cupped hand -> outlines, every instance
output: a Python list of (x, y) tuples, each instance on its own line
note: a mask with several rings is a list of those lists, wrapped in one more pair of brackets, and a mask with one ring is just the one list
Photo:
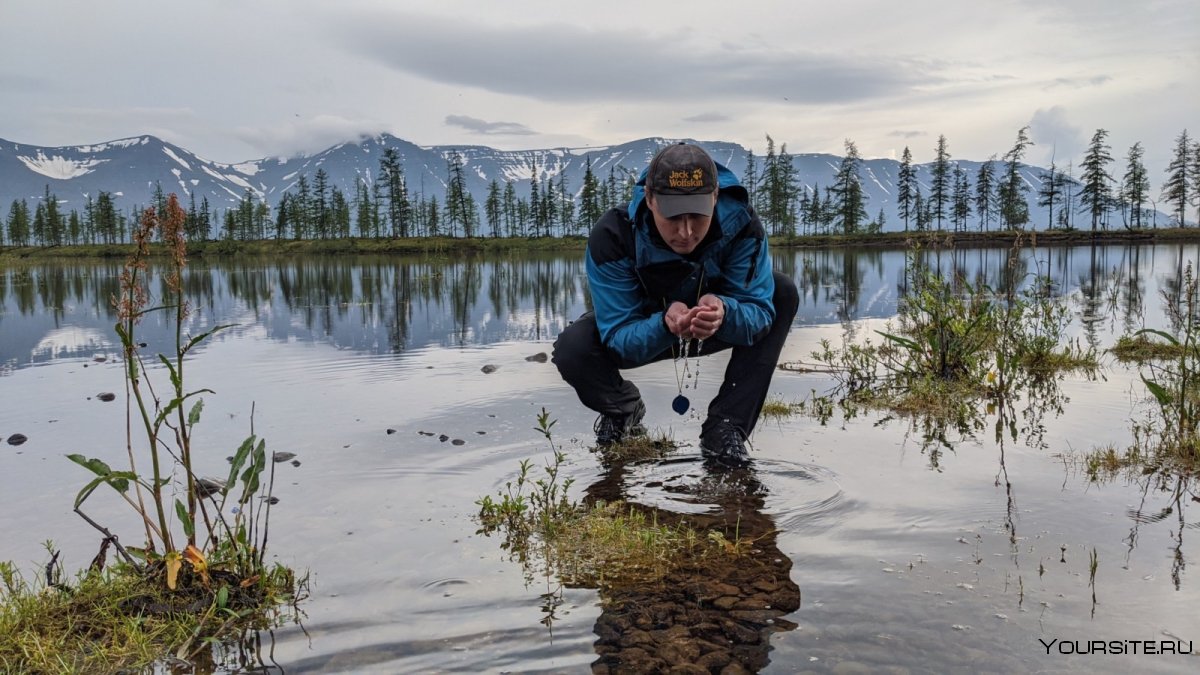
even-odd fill
[(720, 297), (713, 294), (706, 294), (700, 298), (697, 306), (691, 310), (690, 329), (693, 337), (701, 340), (709, 338), (718, 331), (722, 324), (725, 314), (724, 304)]

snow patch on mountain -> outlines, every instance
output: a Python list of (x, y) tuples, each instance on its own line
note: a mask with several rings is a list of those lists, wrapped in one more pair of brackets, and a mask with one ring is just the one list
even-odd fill
[(172, 159), (178, 163), (183, 166), (184, 169), (191, 171), (190, 165), (176, 154), (168, 147), (163, 147), (162, 149), (165, 154)]
[(232, 169), (248, 177), (252, 177), (261, 171), (258, 162), (245, 162), (239, 164), (231, 165)]
[(59, 155), (46, 156), (40, 149), (35, 157), (31, 157), (18, 155), (17, 158), (28, 168), (37, 173), (53, 179), (66, 180), (85, 175), (94, 171), (94, 167), (107, 161), (102, 159), (73, 160)]
[(148, 139), (144, 137), (133, 137), (131, 138), (121, 139), (95, 145), (75, 146), (79, 151), (85, 153), (94, 153), (103, 152), (112, 149), (121, 149), (148, 142)]

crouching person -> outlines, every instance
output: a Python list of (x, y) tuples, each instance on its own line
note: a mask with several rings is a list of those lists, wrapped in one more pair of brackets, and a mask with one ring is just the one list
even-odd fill
[(565, 381), (574, 388), (583, 404), (599, 414), (595, 427), (597, 445), (606, 446), (645, 431), (641, 424), (646, 409), (637, 387), (619, 372), (685, 353), (700, 356), (733, 349), (720, 389), (711, 402), (699, 438), (705, 459), (731, 467), (748, 462), (746, 442), (755, 426), (799, 302), (793, 280), (772, 270), (766, 234), (737, 178), (696, 145), (680, 144), (664, 147), (641, 174), (629, 205), (608, 211), (592, 228), (585, 256), (593, 310), (567, 327), (555, 341), (553, 360)]

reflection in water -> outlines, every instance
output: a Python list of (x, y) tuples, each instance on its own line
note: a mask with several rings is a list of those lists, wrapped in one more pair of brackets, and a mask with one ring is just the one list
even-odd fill
[[(586, 283), (580, 253), (466, 253), (452, 256), (438, 255), (205, 259), (192, 260), (183, 278), (187, 300), (198, 310), (189, 329), (198, 334), (218, 323), (261, 326), (272, 340), (328, 342), (338, 348), (378, 354), (400, 354), (426, 345), (450, 346), (553, 339), (565, 324), (586, 310)], [(1032, 270), (1052, 276), (1054, 287), (1064, 294), (1078, 292), (1081, 302), (1080, 317), (1090, 344), (1098, 344), (1100, 321), (1106, 316), (1119, 318), (1126, 329), (1143, 321), (1146, 276), (1161, 273), (1160, 287), (1179, 295), (1185, 260), (1200, 256), (1200, 246), (1180, 245), (1148, 247), (1124, 246), (1041, 249), (954, 249), (921, 251), (921, 264), (940, 271), (946, 278), (970, 280), (1004, 294), (1029, 282)], [(46, 336), (68, 325), (111, 339), (115, 316), (110, 299), (118, 292), (119, 260), (83, 263), (54, 261), (15, 265), (0, 269), (0, 364), (17, 368), (58, 358), (89, 356), (105, 345), (42, 342)], [(846, 330), (859, 330), (860, 319), (891, 317), (909, 284), (904, 251), (825, 249), (772, 252), (774, 267), (794, 275), (801, 297), (798, 326), (840, 322)], [(141, 330), (149, 343), (167, 344), (171, 329), (164, 314), (148, 315)], [(152, 268), (153, 286), (161, 294), (162, 277)]]
[[(697, 667), (714, 673), (730, 667), (736, 672), (757, 671), (769, 664), (769, 639), (772, 633), (794, 630), (796, 625), (782, 618), (800, 607), (800, 591), (790, 575), (792, 560), (777, 548), (775, 520), (763, 513), (766, 490), (750, 467), (726, 472), (705, 473), (699, 480), (681, 482), (676, 497), (681, 501), (711, 506), (703, 512), (682, 514), (628, 502), (667, 526), (685, 524), (725, 548), (722, 552), (686, 560), (661, 579), (652, 582), (601, 587), (602, 612), (595, 625), (597, 658), (592, 672), (664, 672), (676, 667)], [(626, 501), (628, 466), (621, 461), (609, 464), (603, 477), (587, 489), (587, 503)]]

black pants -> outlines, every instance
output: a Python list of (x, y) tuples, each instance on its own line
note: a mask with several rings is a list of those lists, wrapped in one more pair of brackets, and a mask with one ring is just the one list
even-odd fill
[[(714, 338), (703, 341), (701, 356), (732, 348), (732, 353), (719, 392), (710, 404), (707, 418), (702, 427), (702, 435), (722, 420), (730, 423), (748, 437), (756, 424), (783, 346), (798, 307), (799, 298), (795, 283), (786, 275), (774, 272), (775, 291), (772, 299), (775, 310), (775, 320), (768, 330), (750, 346), (734, 346)], [(585, 406), (601, 414), (617, 416), (632, 413), (641, 397), (638, 387), (621, 376), (619, 371), (674, 357), (674, 352), (669, 349), (644, 362), (628, 362), (602, 344), (594, 316), (588, 313), (570, 325), (558, 337), (553, 348), (553, 360), (565, 381), (572, 386)]]

